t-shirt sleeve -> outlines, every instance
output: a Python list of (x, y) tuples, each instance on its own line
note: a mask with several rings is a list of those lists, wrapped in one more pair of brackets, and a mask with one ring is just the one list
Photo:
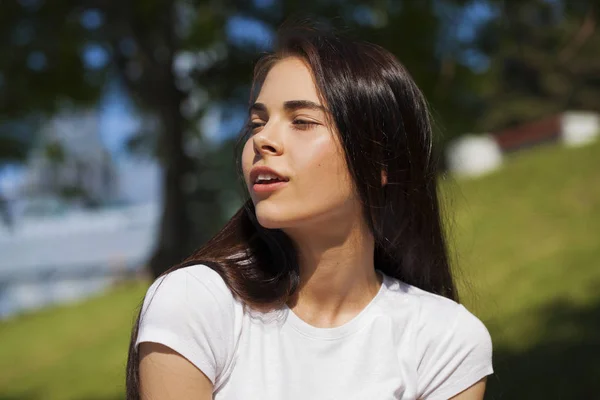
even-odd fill
[(492, 360), (492, 342), (488, 330), (480, 320), (461, 305), (452, 302), (451, 307), (448, 302), (444, 307), (436, 312), (425, 312), (427, 320), (422, 322), (422, 327), (417, 338), (418, 351), (421, 356), (418, 365), (418, 387), (419, 399), (428, 400), (446, 400), (465, 390), (484, 377), (493, 373)]
[(179, 353), (202, 371), (214, 385), (229, 366), (233, 358), (240, 327), (240, 310), (227, 286), (217, 272), (204, 265), (197, 265), (176, 270), (158, 278), (147, 291), (143, 304), (136, 346), (142, 342), (153, 342), (162, 344)]

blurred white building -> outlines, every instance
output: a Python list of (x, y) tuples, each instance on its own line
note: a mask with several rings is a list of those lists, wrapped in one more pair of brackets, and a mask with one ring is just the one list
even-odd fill
[(38, 136), (38, 140), (28, 159), (25, 177), (22, 187), (22, 195), (28, 198), (69, 194), (89, 205), (99, 205), (115, 200), (118, 195), (117, 171), (111, 156), (102, 141), (99, 130), (100, 117), (95, 110), (73, 112), (64, 112), (54, 117), (42, 126)]
[(100, 117), (94, 110), (60, 114), (42, 127), (40, 138), (18, 179), (13, 178), (9, 188), (12, 215), (9, 224), (0, 222), (0, 320), (19, 312), (86, 297), (105, 288), (120, 277), (141, 271), (152, 252), (160, 220), (161, 204), (161, 169), (154, 160), (128, 157), (114, 158), (105, 146), (99, 131)]

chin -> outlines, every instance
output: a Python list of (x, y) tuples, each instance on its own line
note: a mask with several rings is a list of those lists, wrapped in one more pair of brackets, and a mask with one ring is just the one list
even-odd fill
[(280, 229), (283, 227), (281, 223), (275, 220), (262, 218), (258, 217), (257, 219), (259, 223), (263, 228), (270, 229)]
[(280, 220), (280, 219), (270, 215), (265, 215), (265, 213), (258, 213), (258, 211), (256, 215), (258, 223), (263, 227), (269, 229), (280, 229), (285, 225), (284, 221)]
[(255, 206), (255, 211), (257, 220), (262, 227), (269, 229), (280, 229), (287, 225), (286, 224), (287, 220), (281, 211), (275, 209), (266, 204), (260, 204), (260, 203)]

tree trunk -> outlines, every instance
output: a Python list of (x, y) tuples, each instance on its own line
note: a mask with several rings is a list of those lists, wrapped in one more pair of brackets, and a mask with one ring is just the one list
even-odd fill
[(181, 184), (182, 180), (189, 168), (186, 155), (183, 149), (184, 121), (180, 113), (181, 94), (173, 85), (170, 90), (171, 94), (163, 97), (165, 101), (159, 111), (159, 116), (161, 120), (163, 129), (160, 136), (159, 151), (164, 171), (162, 188), (163, 192), (163, 212), (161, 218), (157, 244), (149, 263), (150, 271), (155, 278), (174, 265), (182, 261), (187, 255), (189, 244), (189, 221), (186, 210), (186, 197)]
[[(149, 262), (150, 273), (155, 278), (185, 258), (189, 249), (190, 223), (187, 210), (187, 199), (182, 186), (183, 179), (190, 168), (190, 164), (184, 151), (184, 141), (185, 121), (180, 110), (185, 94), (175, 86), (176, 79), (173, 69), (174, 58), (179, 45), (175, 33), (175, 13), (174, 2), (168, 2), (164, 4), (163, 16), (159, 23), (161, 33), (165, 40), (164, 44), (167, 51), (167, 57), (162, 62), (154, 58), (150, 51), (146, 54), (155, 74), (148, 84), (158, 83), (153, 97), (147, 100), (153, 102), (162, 126), (158, 144), (158, 157), (162, 164), (164, 174), (163, 179), (162, 192), (163, 210), (154, 253)], [(147, 49), (143, 35), (138, 33), (138, 42), (144, 45), (143, 48)]]

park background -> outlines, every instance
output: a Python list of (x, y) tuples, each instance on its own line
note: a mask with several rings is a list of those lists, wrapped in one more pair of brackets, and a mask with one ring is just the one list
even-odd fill
[(487, 325), (493, 337), (495, 374), (489, 378), (486, 399), (589, 399), (600, 393), (600, 143), (593, 135), (575, 146), (566, 142), (561, 122), (574, 115), (596, 123), (600, 109), (600, 0), (405, 0), (401, 1), (181, 0), (8, 0), (0, 3), (0, 293), (0, 399), (124, 399), (124, 371), (130, 332), (138, 306), (152, 278), (205, 242), (242, 203), (232, 160), (233, 142), (245, 118), (253, 62), (270, 47), (274, 31), (287, 18), (309, 14), (389, 49), (405, 64), (429, 100), (435, 120), (438, 156), (444, 161), (453, 145), (465, 137), (484, 140), (497, 145), (502, 162), (485, 173), (457, 174), (444, 162), (439, 174), (463, 302)]

